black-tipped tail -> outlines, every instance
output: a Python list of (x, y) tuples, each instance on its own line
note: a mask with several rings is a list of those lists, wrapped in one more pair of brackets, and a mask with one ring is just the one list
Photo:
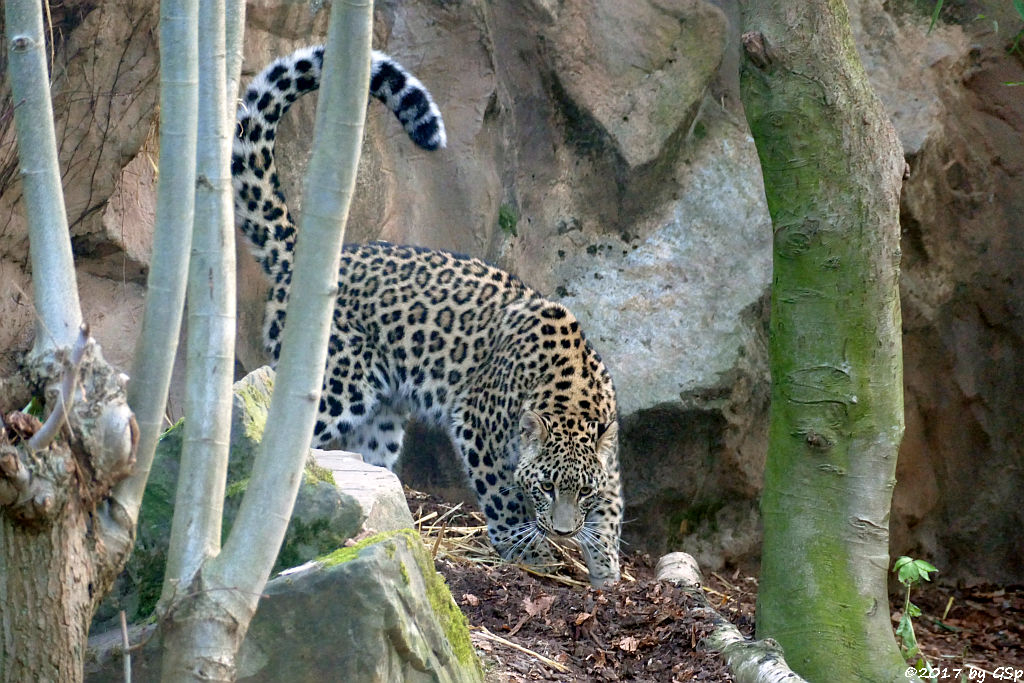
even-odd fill
[(446, 135), (441, 115), (429, 92), (422, 83), (388, 55), (375, 51), (372, 58), (371, 71), (370, 94), (380, 100), (393, 111), (414, 143), (427, 150), (435, 150), (446, 146)]

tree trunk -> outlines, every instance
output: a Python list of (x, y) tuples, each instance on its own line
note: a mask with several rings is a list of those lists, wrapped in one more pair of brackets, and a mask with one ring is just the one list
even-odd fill
[(906, 681), (903, 662), (893, 634), (887, 601), (888, 523), (898, 447), (903, 434), (901, 320), (898, 292), (899, 239), (898, 200), (904, 162), (897, 135), (867, 81), (851, 36), (846, 5), (840, 0), (790, 3), (763, 1), (745, 3), (743, 20), (745, 59), (741, 68), (741, 89), (746, 115), (758, 149), (775, 236), (770, 343), (772, 390), (770, 441), (762, 503), (764, 539), (757, 619), (758, 637), (778, 640), (791, 667), (809, 680)]
[[(47, 529), (32, 529), (4, 515), (0, 517), (0, 609), (5, 613), (3, 639), (0, 645), (0, 680), (4, 683), (21, 683), (25, 681), (75, 681), (84, 664), (84, 650), (94, 606), (93, 582), (96, 578), (92, 562), (86, 550), (85, 521), (80, 507), (72, 501)], [(32, 646), (45, 643), (45, 647)]]
[[(34, 0), (8, 0), (4, 9), (19, 157), (19, 168), (28, 220), (37, 328), (34, 350), (17, 376), (0, 379), (0, 675), (0, 681), (75, 681), (81, 678), (89, 622), (95, 606), (122, 567), (132, 543), (134, 527), (123, 507), (106, 499), (112, 487), (126, 476), (134, 463), (138, 437), (137, 426), (125, 400), (125, 377), (106, 364), (81, 321), (69, 234), (61, 190), (43, 37), (42, 5)], [(30, 397), (40, 398), (48, 417), (45, 424), (19, 410)]]
[[(124, 378), (103, 361), (94, 342), (83, 334), (67, 359), (59, 363), (38, 363), (29, 368), (37, 379), (17, 378), (24, 386), (43, 394), (51, 416), (45, 425), (18, 411), (6, 409), (0, 436), (0, 682), (80, 680), (89, 624), (94, 610), (127, 559), (134, 537), (122, 509), (103, 500), (114, 484), (127, 475), (133, 465), (138, 430), (124, 400)], [(71, 403), (70, 397), (81, 391), (88, 398)], [(61, 429), (66, 430), (59, 439), (44, 443)], [(47, 380), (64, 376), (59, 388)], [(67, 350), (59, 348), (54, 355), (63, 358)], [(78, 378), (76, 389), (68, 378)]]

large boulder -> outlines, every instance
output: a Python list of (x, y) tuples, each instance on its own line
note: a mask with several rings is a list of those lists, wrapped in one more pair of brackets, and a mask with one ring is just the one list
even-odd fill
[[(320, 683), (324, 681), (344, 681), (354, 683), (474, 683), (483, 681), (483, 674), (470, 641), (467, 623), (416, 532), (409, 530), (377, 535), (276, 576), (267, 585), (237, 658), (237, 680), (249, 683)], [(98, 682), (120, 679), (120, 633), (114, 633), (89, 639), (91, 646), (86, 668), (86, 680)], [(133, 674), (140, 680), (159, 680), (161, 640), (151, 627), (131, 629), (133, 643), (143, 641), (143, 647), (132, 654)]]
[[(130, 621), (139, 621), (150, 615), (160, 595), (174, 505), (184, 424), (180, 422), (161, 437), (154, 460), (140, 513), (135, 547), (127, 565), (95, 616), (93, 629), (97, 633), (116, 626), (119, 611), (124, 609)], [(375, 499), (360, 491), (363, 503), (339, 488), (330, 469), (311, 460), (306, 467), (291, 520), (275, 566), (276, 571), (292, 567), (341, 547), (345, 541), (361, 532), (375, 505), (379, 508), (374, 521), (378, 531), (410, 527), (412, 522), (403, 498), (400, 510), (405, 513), (383, 514), (381, 508), (396, 508), (384, 502), (377, 506)], [(229, 533), (245, 491), (256, 450), (262, 437), (273, 385), (274, 371), (264, 366), (234, 384), (230, 455), (224, 507), (224, 534)], [(325, 458), (329, 466), (334, 467), (333, 458)], [(399, 497), (402, 492), (395, 481)], [(394, 498), (394, 487), (389, 495)]]
[(364, 462), (359, 454), (341, 451), (325, 451), (313, 449), (311, 455), (316, 465), (330, 473), (337, 487), (343, 494), (352, 498), (358, 505), (362, 532), (384, 532), (412, 528), (414, 524), (401, 483), (396, 475), (388, 469)]
[[(419, 535), (410, 531), (375, 537), (288, 572), (269, 582), (239, 656), (238, 681), (314, 683), (329, 680), (373, 683), (382, 682), (438, 683), (483, 681), (483, 675), (469, 638), (467, 621), (455, 603), (442, 577), (438, 575)], [(341, 638), (335, 646), (333, 633)]]
[(571, 111), (590, 118), (610, 137), (615, 148), (631, 169), (651, 163), (662, 153), (670, 137), (690, 127), (703, 101), (708, 85), (722, 61), (727, 24), (720, 10), (703, 0), (678, 0), (674, 2), (603, 0), (573, 0), (556, 4), (536, 3), (549, 13), (550, 22), (543, 34), (549, 45), (555, 94), (563, 94)]

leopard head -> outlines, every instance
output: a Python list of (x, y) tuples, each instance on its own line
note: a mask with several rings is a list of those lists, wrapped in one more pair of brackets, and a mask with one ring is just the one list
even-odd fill
[(613, 494), (609, 492), (609, 465), (617, 460), (617, 421), (602, 423), (565, 416), (545, 416), (527, 409), (520, 420), (520, 452), (515, 474), (516, 483), (532, 506), (539, 529), (551, 537), (576, 537), (584, 527), (588, 513), (598, 505), (602, 498)]

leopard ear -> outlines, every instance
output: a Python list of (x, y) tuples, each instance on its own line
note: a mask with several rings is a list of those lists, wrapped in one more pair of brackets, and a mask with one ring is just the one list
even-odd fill
[(617, 454), (618, 442), (618, 424), (615, 419), (609, 422), (597, 425), (597, 438), (596, 451), (603, 462), (607, 463), (612, 458)]
[(524, 411), (520, 421), (520, 427), (522, 435), (527, 439), (537, 441), (539, 445), (544, 443), (548, 435), (548, 429), (544, 420), (539, 414), (531, 410)]

